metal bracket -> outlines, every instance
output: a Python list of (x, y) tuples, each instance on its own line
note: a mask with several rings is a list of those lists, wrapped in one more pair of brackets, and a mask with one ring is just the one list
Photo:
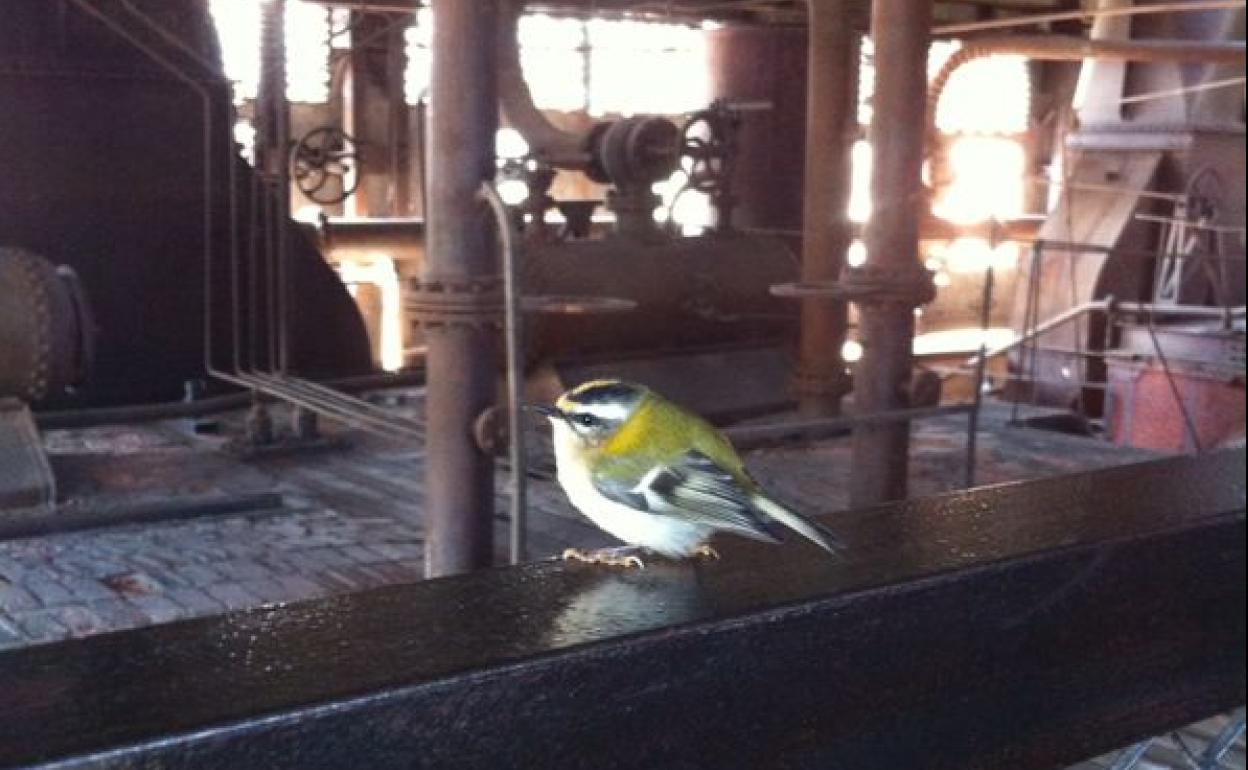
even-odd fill
[(917, 267), (903, 275), (869, 266), (847, 269), (840, 281), (795, 282), (774, 285), (769, 288), (772, 296), (803, 299), (821, 299), (849, 301), (861, 304), (902, 304), (913, 308), (931, 301), (937, 296), (931, 272)]

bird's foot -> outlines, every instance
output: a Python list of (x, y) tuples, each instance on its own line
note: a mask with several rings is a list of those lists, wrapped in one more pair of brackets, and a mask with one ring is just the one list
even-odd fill
[(641, 549), (631, 546), (622, 546), (618, 547), (585, 550), (570, 548), (565, 550), (562, 555), (562, 559), (566, 561), (573, 560), (593, 564), (599, 564), (629, 568), (645, 569), (645, 565), (639, 555)]
[(705, 560), (716, 561), (721, 558), (720, 554), (709, 544), (702, 544), (695, 549), (691, 555)]

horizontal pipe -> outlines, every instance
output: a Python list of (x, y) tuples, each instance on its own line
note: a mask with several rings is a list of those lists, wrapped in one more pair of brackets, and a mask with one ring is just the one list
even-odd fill
[[(1245, 316), (1245, 305), (1230, 308), (1184, 305), (1169, 306), (1146, 303), (1117, 301), (1109, 298), (1076, 305), (1041, 323), (1023, 335), (1010, 342), (987, 351), (983, 357), (992, 358), (1010, 352), (1033, 339), (1086, 313), (1111, 311), (1136, 314), (1216, 318), (1239, 318)], [(981, 358), (977, 355), (967, 360), (964, 366), (976, 366)]]

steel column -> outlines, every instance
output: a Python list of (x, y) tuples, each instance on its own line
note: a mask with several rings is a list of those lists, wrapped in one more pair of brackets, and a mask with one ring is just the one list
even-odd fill
[[(846, 279), (858, 290), (863, 357), (855, 373), (855, 407), (859, 415), (908, 407), (915, 306), (931, 298), (931, 279), (918, 260), (919, 228), (925, 204), (920, 175), (923, 159), (927, 53), (932, 21), (931, 4), (904, 0), (873, 0), (871, 27), (875, 50), (874, 116), (869, 134), (874, 158), (871, 183), (872, 215), (866, 228), (867, 264)], [(851, 495), (852, 505), (863, 506), (907, 496), (909, 423), (858, 426), (854, 433)]]
[[(858, 37), (850, 22), (850, 3), (846, 0), (813, 0), (808, 4), (809, 14), (803, 228), (802, 277), (803, 282), (835, 281), (839, 278), (852, 237), (852, 224), (846, 219), (851, 182), (851, 149), (857, 126), (856, 107), (859, 50)], [(805, 299), (802, 304), (802, 321), (796, 387), (801, 414), (811, 417), (835, 415), (840, 412), (840, 400), (848, 385), (841, 356), (847, 328), (847, 306), (843, 300), (828, 297)]]
[[(494, 502), (492, 460), (479, 449), (473, 438), (473, 421), (494, 402), (496, 375), (496, 329), (484, 322), (485, 314), (452, 313), (497, 287), (496, 256), (488, 241), (486, 214), (477, 194), (483, 181), (492, 179), (494, 172), (494, 136), (498, 122), (494, 51), (497, 2), (491, 1), (433, 0), (434, 19), (429, 158), (428, 255), (421, 282), (439, 287), (424, 319), (427, 344), (427, 424), (426, 573), (433, 577), (468, 571), (491, 564)], [(441, 304), (447, 311), (442, 318), (436, 311)]]

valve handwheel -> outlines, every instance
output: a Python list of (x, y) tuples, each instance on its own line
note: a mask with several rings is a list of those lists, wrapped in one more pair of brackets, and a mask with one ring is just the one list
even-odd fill
[[(335, 126), (322, 126), (307, 132), (292, 148), (290, 161), (291, 175), (301, 193), (313, 202), (324, 205), (331, 205), (342, 202), (353, 193), (358, 185), (358, 174), (352, 174), (358, 157), (357, 143), (353, 137)], [(340, 181), (338, 185), (328, 184), (334, 177)]]
[(682, 132), (682, 164), (688, 179), (686, 187), (709, 195), (721, 190), (726, 186), (734, 153), (733, 140), (736, 127), (725, 124), (733, 119), (722, 111), (713, 108), (695, 114), (686, 124)]

